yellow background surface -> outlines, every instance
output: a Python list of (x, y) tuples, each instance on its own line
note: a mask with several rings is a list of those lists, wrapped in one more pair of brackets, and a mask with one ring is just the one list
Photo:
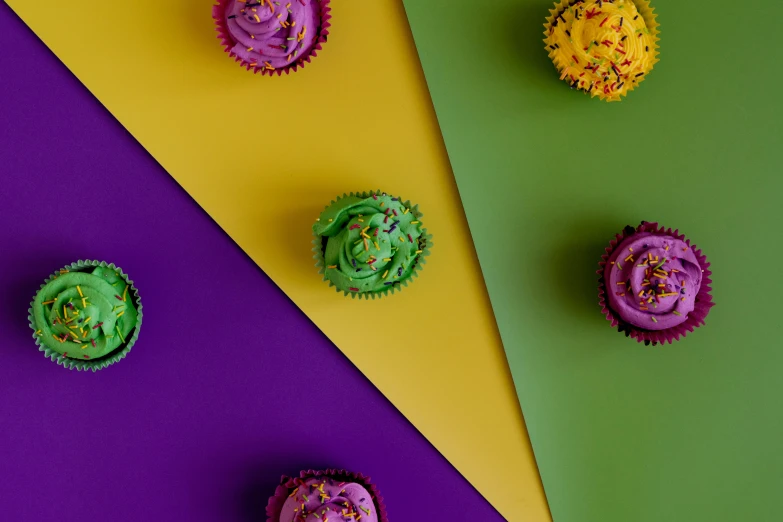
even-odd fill
[[(43, 17), (40, 4), (26, 0), (6, 1), (75, 74), (215, 220), (440, 451), (508, 520), (549, 521), (545, 499), (453, 178), (401, 2), (397, 0), (350, 0), (333, 2), (333, 25), (326, 47), (313, 62), (292, 76), (266, 78), (243, 71), (222, 51), (214, 31), (209, 0), (135, 0), (118, 5), (76, 0), (48, 3)], [(435, 245), (422, 276), (401, 293), (374, 302), (346, 299), (325, 284), (313, 266), (310, 227), (321, 210), (335, 196), (346, 191), (380, 189), (419, 203)], [(382, 316), (388, 328), (380, 340), (367, 334), (378, 329), (366, 322)]]

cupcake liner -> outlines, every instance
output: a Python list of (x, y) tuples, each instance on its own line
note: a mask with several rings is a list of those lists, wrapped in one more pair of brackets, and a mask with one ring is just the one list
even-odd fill
[[(705, 324), (705, 319), (714, 304), (712, 296), (710, 263), (700, 249), (692, 245), (679, 230), (666, 229), (657, 224), (644, 221), (636, 228), (628, 226), (611, 241), (599, 263), (599, 286), (598, 297), (602, 312), (613, 327), (617, 327), (618, 331), (646, 345), (670, 344)], [(604, 275), (604, 271), (609, 258), (617, 247), (627, 238), (639, 232), (646, 232), (658, 235), (668, 235), (684, 242), (689, 246), (696, 257), (703, 271), (702, 281), (699, 292), (696, 297), (694, 310), (689, 314), (685, 322), (675, 327), (656, 331), (642, 329), (623, 321), (618, 314), (609, 307)]]
[(263, 65), (253, 65), (235, 54), (232, 50), (236, 42), (232, 38), (223, 15), (227, 5), (232, 0), (218, 0), (212, 9), (212, 17), (215, 21), (218, 38), (224, 47), (224, 51), (243, 67), (257, 74), (273, 76), (274, 75), (280, 76), (284, 72), (288, 74), (304, 68), (306, 64), (310, 63), (311, 59), (317, 56), (317, 52), (321, 50), (323, 45), (327, 40), (329, 33), (331, 14), (330, 0), (313, 0), (319, 2), (321, 9), (321, 20), (318, 37), (312, 47), (306, 54), (302, 54), (298, 59), (288, 66), (271, 70), (266, 69)]
[(118, 362), (127, 356), (138, 338), (143, 318), (143, 309), (139, 293), (132, 280), (115, 264), (92, 260), (80, 260), (66, 266), (50, 275), (40, 287), (41, 289), (65, 270), (72, 271), (80, 271), (85, 268), (103, 267), (117, 271), (127, 284), (130, 291), (131, 298), (136, 306), (137, 312), (137, 323), (130, 337), (123, 346), (101, 358), (89, 360), (71, 359), (49, 348), (41, 343), (36, 331), (33, 309), (35, 298), (35, 294), (28, 310), (29, 327), (33, 330), (33, 337), (38, 348), (45, 356), (58, 364), (64, 366), (69, 369), (98, 371)]
[(370, 478), (360, 473), (355, 473), (344, 470), (328, 469), (319, 471), (311, 470), (301, 471), (298, 478), (283, 476), (280, 483), (277, 487), (275, 493), (269, 500), (266, 510), (267, 522), (278, 522), (283, 506), (292, 490), (298, 486), (299, 481), (306, 480), (312, 478), (326, 477), (345, 482), (350, 482), (360, 484), (365, 487), (373, 499), (378, 515), (379, 522), (388, 522), (388, 517), (384, 501), (377, 487), (372, 483)]
[[(634, 85), (629, 87), (622, 93), (608, 96), (602, 91), (595, 89), (591, 92), (591, 97), (598, 97), (603, 100), (609, 102), (622, 100), (622, 96), (625, 96), (636, 88), (646, 79), (650, 72), (654, 69), (654, 65), (658, 62), (660, 34), (659, 25), (657, 21), (657, 14), (654, 13), (654, 9), (650, 4), (649, 0), (632, 0), (636, 6), (652, 36), (652, 44), (653, 54), (650, 66), (650, 70), (643, 76), (638, 79)], [(559, 0), (553, 9), (550, 9), (550, 14), (546, 19), (544, 26), (545, 43), (549, 35), (549, 31), (557, 15), (576, 2), (572, 0)], [(555, 65), (560, 74), (568, 64), (558, 62), (557, 55), (554, 51), (547, 49), (549, 52), (549, 56)]]
[[(378, 299), (396, 291), (402, 291), (402, 287), (407, 287), (424, 267), (426, 263), (426, 257), (430, 255), (430, 249), (433, 244), (432, 235), (428, 233), (427, 229), (422, 227), (419, 246), (422, 251), (418, 256), (410, 277), (386, 288), (377, 292), (352, 292), (338, 289), (325, 275), (326, 264), (325, 266), (323, 237), (313, 233), (314, 239), (312, 240), (315, 263), (319, 274), (324, 274), (323, 280), (325, 281), (338, 292), (342, 292), (345, 297), (349, 295), (353, 298)], [(354, 192), (338, 196), (327, 205), (325, 209), (346, 197), (354, 197), (367, 198), (377, 195), (386, 194), (379, 190), (374, 191)], [(418, 205), (414, 205), (407, 199), (403, 203), (419, 221), (424, 215), (419, 211)]]

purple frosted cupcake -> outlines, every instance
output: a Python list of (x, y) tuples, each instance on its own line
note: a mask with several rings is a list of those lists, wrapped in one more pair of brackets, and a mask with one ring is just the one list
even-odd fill
[(645, 344), (672, 343), (705, 323), (705, 319), (714, 303), (711, 295), (709, 262), (699, 249), (695, 247), (677, 230), (665, 229), (656, 223), (643, 222), (635, 229), (629, 225), (611, 242), (599, 265), (599, 303), (607, 320), (623, 334)]
[(339, 521), (388, 522), (383, 500), (379, 493), (368, 477), (361, 474), (331, 469), (320, 471), (309, 470), (301, 472), (299, 478), (282, 477), (281, 482), (267, 506), (267, 522), (303, 522), (318, 521), (335, 522)]
[(226, 52), (244, 67), (262, 75), (278, 75), (295, 71), (311, 61), (326, 41), (329, 31), (331, 15), (330, 0), (288, 0), (282, 1), (262, 0), (218, 0), (213, 9), (213, 18), (217, 26), (218, 34)]

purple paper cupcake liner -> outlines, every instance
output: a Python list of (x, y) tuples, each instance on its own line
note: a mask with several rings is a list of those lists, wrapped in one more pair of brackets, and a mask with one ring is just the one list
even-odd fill
[[(613, 327), (617, 328), (619, 332), (646, 345), (670, 344), (705, 324), (705, 320), (714, 304), (712, 296), (710, 263), (700, 249), (692, 246), (689, 240), (677, 230), (667, 229), (654, 223), (644, 221), (635, 229), (629, 225), (611, 241), (599, 263), (599, 286), (598, 297), (602, 312)], [(688, 314), (687, 320), (678, 326), (658, 331), (646, 330), (627, 323), (609, 306), (604, 272), (607, 263), (614, 250), (629, 237), (642, 232), (673, 237), (687, 244), (697, 258), (703, 272), (703, 277), (699, 292), (696, 297), (694, 310)]]
[(383, 498), (378, 490), (369, 477), (359, 473), (350, 472), (345, 470), (329, 469), (325, 470), (311, 470), (301, 471), (298, 478), (283, 476), (280, 483), (277, 487), (274, 495), (270, 498), (266, 509), (267, 517), (267, 522), (278, 522), (284, 505), (292, 491), (307, 479), (324, 477), (348, 483), (356, 483), (362, 485), (370, 494), (377, 511), (379, 522), (389, 522)]
[(320, 15), (321, 21), (318, 33), (318, 37), (310, 50), (302, 55), (295, 61), (287, 66), (270, 70), (262, 63), (254, 65), (238, 56), (232, 50), (236, 43), (231, 36), (225, 20), (224, 14), (227, 6), (232, 0), (218, 0), (212, 9), (212, 17), (215, 21), (217, 33), (226, 53), (243, 67), (254, 72), (269, 76), (287, 74), (301, 69), (314, 58), (326, 42), (331, 25), (330, 21), (332, 17), (331, 13), (330, 0), (316, 0), (320, 5)]

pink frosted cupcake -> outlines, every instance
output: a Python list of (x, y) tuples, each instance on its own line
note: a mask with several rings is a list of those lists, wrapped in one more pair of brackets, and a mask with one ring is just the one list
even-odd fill
[(599, 265), (599, 303), (605, 316), (618, 331), (645, 344), (672, 343), (705, 323), (705, 319), (714, 303), (711, 295), (709, 262), (699, 249), (695, 247), (677, 230), (665, 229), (656, 223), (643, 222), (635, 229), (629, 225), (611, 242)]
[(299, 478), (282, 477), (281, 483), (277, 488), (274, 496), (270, 498), (267, 508), (267, 522), (285, 522), (334, 521), (389, 522), (382, 498), (370, 479), (361, 474), (353, 473), (342, 470), (329, 470), (317, 471), (309, 470), (301, 472)]
[(293, 72), (311, 61), (328, 37), (331, 15), (330, 0), (218, 0), (217, 5), (213, 6), (213, 17), (217, 25), (218, 34), (226, 52), (247, 69), (269, 75)]

